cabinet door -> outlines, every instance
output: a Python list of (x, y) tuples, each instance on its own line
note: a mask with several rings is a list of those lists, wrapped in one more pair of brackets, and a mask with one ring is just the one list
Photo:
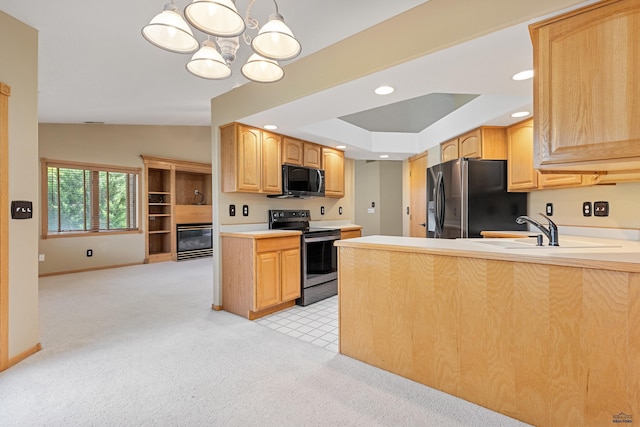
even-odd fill
[(322, 147), (323, 160), (323, 164), (325, 172), (325, 196), (330, 197), (339, 198), (344, 197), (344, 155), (342, 151), (336, 150), (330, 148)]
[(537, 188), (538, 184), (537, 180), (538, 174), (533, 165), (533, 119), (531, 119), (512, 126), (507, 129), (508, 147), (508, 159), (507, 163), (508, 177), (508, 191), (525, 191)]
[(262, 166), (261, 193), (280, 194), (282, 191), (282, 160), (281, 162), (282, 136), (266, 132), (262, 132)]
[(458, 138), (458, 143), (459, 157), (472, 158), (482, 158), (482, 143), (481, 139), (480, 130), (476, 130)]
[(300, 262), (301, 262), (299, 249), (291, 249), (281, 252), (281, 301), (284, 302), (299, 298), (301, 294), (301, 275)]
[(303, 145), (304, 145), (303, 141), (284, 136), (283, 139), (283, 163), (301, 166), (303, 165)]
[(265, 252), (256, 254), (256, 270), (255, 307), (255, 311), (277, 304), (281, 301), (280, 284), (281, 279), (280, 252)]
[(540, 169), (577, 170), (598, 170), (630, 169), (629, 164), (621, 167), (620, 161), (631, 162), (636, 169), (640, 163), (640, 121), (635, 119), (640, 108), (640, 85), (637, 80), (640, 73), (640, 44), (640, 1), (619, 1), (615, 2), (601, 2), (548, 21), (530, 26), (534, 49), (534, 113), (536, 117), (536, 164)]
[(261, 187), (261, 131), (256, 129), (240, 125), (238, 125), (237, 144), (237, 156), (236, 173), (237, 191), (259, 192)]
[(445, 142), (441, 144), (441, 161), (444, 162), (457, 159), (459, 158), (458, 139), (456, 139)]
[(304, 166), (322, 169), (322, 163), (321, 146), (312, 143), (304, 142)]

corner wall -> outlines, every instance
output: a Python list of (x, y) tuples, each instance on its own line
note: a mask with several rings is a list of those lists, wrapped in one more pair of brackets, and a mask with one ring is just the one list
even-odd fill
[(38, 300), (37, 253), (38, 246), (37, 225), (40, 209), (38, 201), (38, 129), (37, 125), (38, 55), (38, 31), (0, 11), (0, 80), (11, 87), (11, 95), (9, 99), (9, 168), (8, 189), (2, 188), (0, 191), (8, 191), (9, 200), (25, 200), (33, 202), (33, 218), (24, 220), (9, 219), (8, 230), (2, 229), (0, 233), (9, 240), (8, 281), (8, 358), (11, 365), (39, 349)]

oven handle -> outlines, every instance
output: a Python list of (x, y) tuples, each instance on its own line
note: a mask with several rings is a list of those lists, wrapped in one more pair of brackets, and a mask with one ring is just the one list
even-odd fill
[(305, 243), (309, 243), (327, 241), (331, 241), (340, 240), (340, 236), (322, 236), (320, 237), (304, 237), (304, 241)]

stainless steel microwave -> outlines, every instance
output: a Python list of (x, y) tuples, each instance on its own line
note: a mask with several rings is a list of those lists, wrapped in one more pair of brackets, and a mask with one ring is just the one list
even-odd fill
[(301, 198), (324, 197), (325, 191), (324, 170), (320, 169), (285, 164), (282, 167), (282, 180), (283, 192), (279, 195), (269, 195), (269, 197), (288, 198)]

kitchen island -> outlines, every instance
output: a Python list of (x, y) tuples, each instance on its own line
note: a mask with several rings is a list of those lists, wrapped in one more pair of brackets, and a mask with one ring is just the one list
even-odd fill
[(517, 239), (468, 239), (452, 240), (370, 236), (336, 242), (339, 249), (339, 339), (341, 353), (520, 420), (539, 426), (566, 425), (606, 425), (640, 419), (640, 242), (583, 238), (571, 239), (572, 243), (584, 242), (586, 247), (508, 247), (504, 244), (491, 244), (492, 240), (508, 241)]

